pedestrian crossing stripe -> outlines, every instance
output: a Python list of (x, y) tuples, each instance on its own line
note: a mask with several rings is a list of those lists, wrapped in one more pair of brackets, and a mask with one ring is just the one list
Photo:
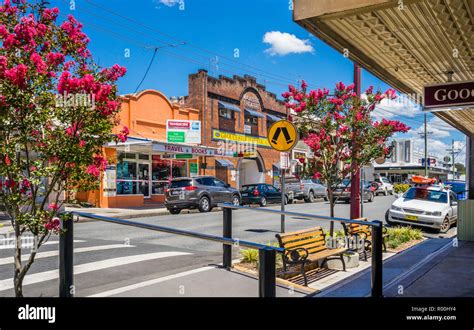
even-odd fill
[(282, 152), (288, 151), (294, 147), (298, 141), (298, 134), (297, 129), (294, 124), (287, 120), (281, 120), (274, 123), (269, 129), (267, 137), (270, 145), (276, 150)]

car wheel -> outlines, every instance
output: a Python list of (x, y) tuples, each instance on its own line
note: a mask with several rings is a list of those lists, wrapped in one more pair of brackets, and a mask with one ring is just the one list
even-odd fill
[(171, 214), (176, 215), (174, 214), (179, 214), (181, 211), (181, 209), (170, 209), (168, 210)]
[(448, 216), (446, 216), (442, 223), (440, 228), (439, 231), (441, 233), (447, 233), (451, 226)]
[(391, 221), (390, 222), (389, 211), (388, 209), (385, 214), (385, 220), (388, 225), (393, 226), (395, 225), (395, 223)]
[(200, 212), (209, 212), (211, 209), (210, 199), (208, 197), (204, 196), (199, 200), (199, 204), (198, 208)]
[(235, 206), (239, 206), (240, 204), (240, 199), (238, 195), (233, 195), (232, 200), (232, 204)]
[(293, 204), (294, 203), (294, 199), (288, 199), (287, 205), (288, 204)]
[(324, 201), (329, 201), (329, 199), (327, 195), (324, 196)]
[(286, 206), (289, 202), (289, 200), (287, 196), (285, 196), (284, 203)]
[(261, 207), (265, 207), (267, 205), (267, 201), (266, 197), (263, 197), (263, 195), (260, 199), (259, 203)]
[(305, 198), (305, 202), (313, 203), (315, 199), (313, 191), (309, 191), (308, 196), (308, 198)]

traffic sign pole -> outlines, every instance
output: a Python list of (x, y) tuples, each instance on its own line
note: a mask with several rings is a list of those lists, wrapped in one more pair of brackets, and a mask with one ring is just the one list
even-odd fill
[[(271, 147), (280, 152), (280, 177), (281, 199), (281, 233), (285, 233), (285, 216), (283, 213), (285, 210), (285, 203), (286, 199), (285, 190), (285, 179), (289, 154), (285, 155), (281, 153), (289, 153), (297, 143), (298, 139), (297, 129), (293, 123), (287, 120), (281, 120), (274, 123), (269, 129), (267, 138)], [(281, 160), (284, 159), (284, 162)]]

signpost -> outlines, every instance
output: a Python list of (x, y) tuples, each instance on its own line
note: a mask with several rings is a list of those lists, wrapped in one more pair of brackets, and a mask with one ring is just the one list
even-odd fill
[[(281, 211), (285, 212), (285, 203), (286, 199), (285, 192), (285, 177), (287, 168), (289, 168), (289, 154), (298, 141), (298, 133), (294, 124), (287, 120), (281, 120), (274, 123), (269, 129), (267, 138), (271, 147), (276, 150), (281, 152), (280, 157), (280, 177), (281, 185), (280, 183), (281, 193)], [(285, 233), (285, 215), (281, 213), (281, 233)]]

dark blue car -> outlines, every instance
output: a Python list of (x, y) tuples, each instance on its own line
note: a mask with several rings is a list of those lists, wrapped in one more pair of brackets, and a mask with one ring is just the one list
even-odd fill
[(450, 189), (455, 193), (456, 193), (458, 200), (463, 200), (467, 198), (466, 187), (466, 183), (463, 181), (447, 181), (442, 183), (447, 186), (448, 186), (452, 187)]
[[(270, 203), (281, 203), (281, 191), (273, 185), (262, 183), (257, 184), (253, 184), (247, 185), (242, 186), (240, 191), (241, 195), (241, 205), (250, 204), (258, 204), (263, 207)], [(285, 193), (285, 205), (288, 201), (288, 197)]]

